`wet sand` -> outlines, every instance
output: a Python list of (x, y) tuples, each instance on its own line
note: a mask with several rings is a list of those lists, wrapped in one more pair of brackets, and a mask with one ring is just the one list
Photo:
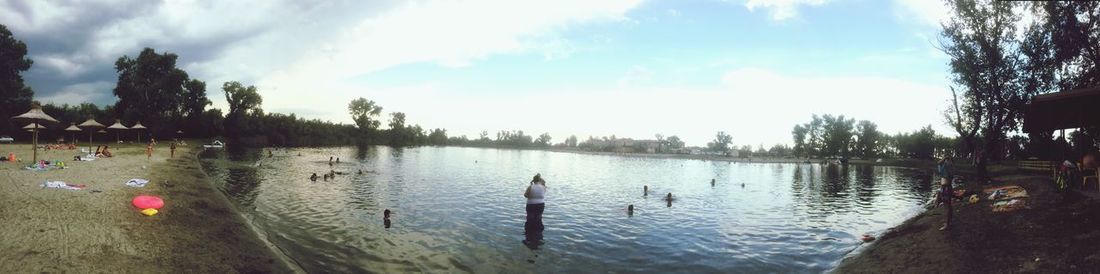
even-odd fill
[[(1023, 174), (1012, 172), (994, 178), (995, 185), (1016, 184), (1028, 190), (1030, 208), (1011, 212), (995, 213), (991, 211), (990, 202), (983, 200), (976, 204), (956, 203), (952, 228), (947, 231), (939, 231), (945, 220), (944, 207), (939, 207), (921, 214), (889, 231), (856, 254), (844, 260), (834, 272), (841, 273), (1100, 273), (1100, 252), (1096, 248), (1100, 243), (1100, 201), (1080, 195), (1072, 195), (1065, 197), (1054, 188), (1048, 174)], [(979, 190), (984, 186), (977, 182), (969, 182), (966, 189)]]
[[(39, 151), (39, 159), (65, 161), (67, 169), (43, 171), (32, 171), (22, 168), (30, 164), (31, 152), (29, 144), (1, 144), (0, 151), (4, 157), (14, 151), (21, 163), (0, 162), (0, 243), (0, 271), (8, 273), (55, 272), (90, 273), (94, 272), (131, 273), (189, 272), (212, 273), (278, 273), (295, 272), (282, 256), (277, 256), (237, 212), (223, 194), (211, 184), (196, 159), (198, 148), (180, 147), (175, 158), (170, 159), (167, 143), (161, 143), (150, 160), (146, 158), (143, 145), (122, 145), (118, 148), (112, 147), (115, 157), (86, 162), (70, 161), (80, 150)], [(164, 199), (165, 205), (159, 214), (149, 217), (142, 215), (130, 204), (131, 198), (143, 194), (157, 195)], [(85, 184), (86, 188), (79, 190), (43, 188), (39, 185), (48, 180), (58, 180), (73, 184)], [(125, 182), (133, 178), (147, 178), (151, 183), (140, 188), (126, 186)]]

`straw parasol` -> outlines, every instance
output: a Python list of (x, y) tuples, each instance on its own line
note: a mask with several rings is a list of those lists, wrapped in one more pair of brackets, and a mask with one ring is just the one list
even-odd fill
[(116, 143), (121, 143), (119, 136), (119, 131), (128, 129), (130, 129), (123, 125), (122, 125), (120, 120), (116, 118), (116, 123), (115, 123), (110, 126), (106, 128), (115, 130), (116, 134)]
[(130, 128), (131, 129), (138, 130), (138, 137), (137, 142), (140, 143), (141, 141), (141, 132), (140, 130), (146, 129), (146, 127), (142, 125), (140, 121), (139, 121)]
[(33, 133), (32, 150), (33, 152), (32, 161), (37, 163), (37, 132), (40, 127), (39, 123), (58, 123), (58, 120), (50, 116), (42, 111), (40, 106), (33, 104), (32, 109), (27, 112), (10, 118), (18, 122), (24, 122), (31, 123), (34, 125), (31, 129)]
[(71, 139), (74, 145), (76, 144), (75, 133), (81, 131), (81, 129), (74, 124), (76, 123), (70, 123), (71, 125), (63, 130), (71, 132)]
[(88, 120), (76, 126), (84, 129), (84, 130), (88, 131), (89, 141), (88, 146), (89, 144), (88, 150), (91, 151), (92, 139), (95, 128), (101, 128), (106, 127), (93, 119), (95, 118), (89, 118)]

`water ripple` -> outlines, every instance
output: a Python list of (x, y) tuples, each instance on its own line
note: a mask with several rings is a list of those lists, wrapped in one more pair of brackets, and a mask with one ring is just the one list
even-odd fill
[[(861, 166), (839, 167), (793, 164), (757, 164), (671, 159), (630, 158), (535, 151), (429, 147), (406, 149), (374, 147), (361, 151), (355, 148), (323, 148), (278, 150), (273, 157), (247, 150), (202, 155), (204, 168), (260, 228), (268, 232), (272, 241), (310, 272), (439, 272), (456, 273), (607, 272), (726, 273), (750, 272), (815, 273), (830, 269), (847, 253), (859, 245), (858, 235), (884, 230), (915, 214), (931, 189), (928, 172), (900, 168)], [(545, 244), (536, 251), (522, 245), (525, 200), (521, 195), (534, 172), (548, 179)], [(308, 175), (333, 170), (346, 173), (333, 180), (312, 182)], [(393, 210), (392, 227), (383, 227), (382, 210)], [(669, 192), (677, 199), (669, 205), (662, 198)], [(634, 204), (634, 216), (627, 216), (625, 207)], [(642, 195), (642, 185), (649, 185), (649, 196)], [(330, 166), (329, 156), (344, 160)]]

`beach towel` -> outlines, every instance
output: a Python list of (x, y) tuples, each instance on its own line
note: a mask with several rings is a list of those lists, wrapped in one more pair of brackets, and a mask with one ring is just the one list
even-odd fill
[(143, 179), (139, 179), (135, 178), (128, 181), (126, 183), (127, 186), (136, 187), (143, 187), (150, 181)]
[(1025, 208), (1027, 207), (1026, 199), (1021, 198), (1017, 199), (1011, 199), (998, 201), (994, 202), (991, 206), (993, 212), (1009, 212)]
[(1027, 191), (1023, 188), (1017, 185), (1008, 185), (1006, 186), (994, 187), (986, 188), (983, 192), (988, 195), (987, 199), (993, 201), (1002, 200), (1008, 200), (1012, 199), (1025, 198), (1029, 197)]
[(80, 185), (69, 184), (61, 181), (47, 181), (39, 186), (46, 188), (55, 188), (62, 189), (79, 190), (85, 188), (85, 185), (82, 184)]
[(78, 156), (77, 160), (82, 161), (93, 161), (96, 159), (95, 155), (91, 154), (89, 154), (82, 156)]

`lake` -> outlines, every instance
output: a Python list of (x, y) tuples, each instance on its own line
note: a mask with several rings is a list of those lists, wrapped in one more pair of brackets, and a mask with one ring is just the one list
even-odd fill
[[(894, 167), (852, 165), (845, 167), (804, 164), (751, 163), (595, 155), (544, 151), (448, 147), (388, 148), (322, 148), (276, 149), (271, 157), (261, 150), (213, 151), (200, 154), (203, 166), (214, 182), (279, 249), (308, 272), (341, 272), (610, 273), (746, 273), (750, 272), (819, 273), (833, 268), (844, 256), (861, 246), (860, 234), (881, 232), (915, 215), (930, 196), (931, 171)], [(535, 173), (541, 173), (548, 186), (545, 214), (545, 244), (535, 250), (522, 244), (525, 216), (523, 191)], [(331, 170), (348, 173), (328, 181), (308, 179), (312, 173), (322, 174)], [(382, 211), (393, 210), (392, 227), (383, 226)], [(668, 192), (677, 198), (670, 206), (662, 199)], [(632, 203), (636, 209), (632, 217), (624, 210)], [(339, 157), (342, 162), (329, 166), (329, 157)], [(643, 195), (644, 184), (650, 187), (650, 195)]]

